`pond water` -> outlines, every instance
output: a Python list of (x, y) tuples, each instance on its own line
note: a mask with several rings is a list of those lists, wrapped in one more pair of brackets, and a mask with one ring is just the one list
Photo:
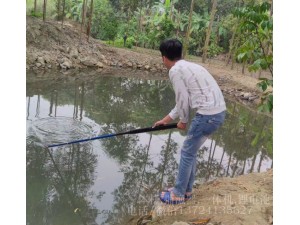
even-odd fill
[[(55, 224), (65, 225), (88, 224), (126, 224), (132, 217), (146, 214), (150, 212), (161, 188), (173, 184), (177, 174), (180, 152), (186, 133), (175, 129), (145, 133), (126, 135), (47, 149), (48, 145), (121, 132), (137, 128), (148, 127), (168, 113), (174, 107), (174, 94), (168, 80), (150, 80), (112, 76), (99, 76), (92, 79), (70, 79), (70, 76), (63, 76), (59, 81), (53, 79), (27, 80), (26, 105), (27, 109), (26, 170), (26, 212), (28, 225)], [(202, 183), (223, 176), (235, 176), (248, 173), (265, 171), (273, 166), (272, 159), (272, 119), (249, 109), (233, 101), (226, 99), (228, 109), (225, 123), (217, 132), (206, 141), (198, 152), (197, 183)]]

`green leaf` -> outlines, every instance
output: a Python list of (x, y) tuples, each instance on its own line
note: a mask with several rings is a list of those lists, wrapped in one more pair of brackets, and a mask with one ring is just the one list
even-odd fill
[(256, 71), (260, 69), (261, 69), (261, 63), (262, 59), (257, 59), (250, 67), (249, 65), (249, 70), (252, 71)]
[(245, 61), (247, 58), (247, 52), (244, 52), (239, 54), (238, 55), (237, 57), (239, 61)]
[(170, 6), (170, 0), (165, 0), (165, 6), (168, 7)]
[(259, 88), (260, 88), (263, 90), (261, 91), (265, 91), (268, 87), (267, 83), (264, 81), (261, 82), (257, 84)]
[(252, 139), (251, 146), (254, 147), (257, 145), (257, 144), (259, 140), (259, 135), (258, 132), (253, 140)]
[(268, 64), (266, 60), (265, 59), (261, 59), (260, 62), (260, 67), (263, 69), (267, 69), (268, 68)]

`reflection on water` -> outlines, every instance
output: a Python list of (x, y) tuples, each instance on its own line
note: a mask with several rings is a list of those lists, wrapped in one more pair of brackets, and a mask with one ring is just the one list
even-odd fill
[[(132, 135), (126, 135), (48, 149), (45, 146), (59, 142), (66, 142), (100, 135), (120, 132), (135, 128), (149, 127), (173, 108), (174, 94), (168, 82), (163, 80), (145, 80), (116, 77), (99, 77), (89, 81), (63, 79), (59, 82), (48, 80), (27, 82), (27, 178), (27, 211), (27, 225), (54, 224), (126, 224), (132, 217), (144, 215), (150, 212), (154, 202), (158, 197), (158, 191), (166, 185), (173, 184), (177, 173), (180, 150), (186, 134), (177, 130), (170, 130)], [(237, 103), (227, 100), (228, 111), (225, 123), (214, 135), (205, 142), (198, 154), (197, 179), (200, 183), (222, 176), (235, 176), (252, 172), (262, 172), (272, 167), (272, 119), (249, 110)]]

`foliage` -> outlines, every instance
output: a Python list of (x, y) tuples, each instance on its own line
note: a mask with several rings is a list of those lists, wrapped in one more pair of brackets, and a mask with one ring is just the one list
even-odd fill
[(233, 29), (235, 29), (235, 25), (237, 24), (237, 18), (233, 17), (233, 15), (232, 14), (228, 14), (220, 19), (220, 21), (217, 26), (218, 26), (218, 34), (219, 38), (218, 43), (220, 47), (223, 47), (225, 51), (229, 51), (230, 47), (229, 45), (230, 37), (231, 39), (233, 33)]
[[(37, 4), (36, 13), (37, 14), (33, 15), (35, 13), (31, 13), (34, 11), (34, 0), (27, 0), (26, 3), (26, 13), (32, 16), (38, 17), (42, 17), (43, 9), (43, 0), (37, 0)], [(47, 16), (52, 16), (56, 11), (56, 1), (58, 0), (47, 0), (47, 8), (46, 12)], [(67, 3), (68, 0), (66, 0)]]
[(117, 31), (118, 23), (116, 19), (117, 18), (112, 18), (109, 20), (107, 19), (103, 21), (101, 29), (101, 32), (98, 33), (97, 37), (104, 40), (114, 40), (117, 35)]
[(91, 33), (93, 37), (98, 38), (104, 40), (112, 40), (112, 41), (116, 38), (118, 33), (119, 19), (117, 18), (117, 14), (115, 13), (108, 0), (96, 0), (94, 3), (94, 12), (92, 25), (91, 29)]
[(158, 40), (160, 42), (167, 38), (169, 38), (173, 36), (174, 26), (171, 20), (165, 15), (161, 22), (158, 24), (157, 28), (157, 32), (156, 37)]
[[(245, 7), (234, 11), (234, 16), (239, 19), (238, 31), (244, 38), (244, 42), (238, 49), (237, 53), (237, 57), (240, 62), (250, 62), (249, 71), (268, 70), (273, 74), (273, 55), (272, 51), (273, 43), (272, 41), (273, 37), (273, 27), (272, 16), (269, 15), (270, 5), (267, 1), (260, 4), (253, 3)], [(273, 95), (271, 91), (267, 91), (267, 86), (273, 86), (273, 81), (268, 79), (264, 79), (259, 85), (265, 93), (261, 100), (261, 105), (259, 109), (268, 111), (272, 113), (273, 107)]]
[(267, 90), (269, 86), (272, 86), (273, 88), (273, 80), (268, 79), (264, 78), (260, 78), (261, 82), (260, 81), (257, 85), (264, 93), (261, 99), (261, 103), (259, 107), (259, 110), (262, 111), (267, 111), (272, 112), (273, 108), (273, 95), (272, 91), (269, 91)]
[(223, 48), (217, 45), (213, 42), (209, 45), (208, 51), (207, 53), (209, 58), (211, 58), (215, 57), (219, 54), (223, 52), (224, 50)]
[(42, 12), (35, 12), (32, 10), (30, 15), (34, 17), (41, 18), (42, 18), (43, 14)]
[(267, 13), (270, 7), (270, 3), (265, 2), (260, 5), (251, 5), (247, 7), (240, 9), (236, 10), (234, 13), (235, 16), (240, 19), (239, 30), (243, 35), (248, 37), (245, 42), (240, 48), (240, 52), (238, 55), (238, 59), (242, 61), (250, 60), (253, 62), (249, 69), (253, 71), (257, 71), (259, 69), (265, 69), (269, 68), (272, 73), (272, 51), (266, 51), (271, 50), (272, 46), (272, 28), (273, 30), (272, 18), (269, 17)]
[(71, 18), (76, 21), (79, 22), (81, 21), (81, 17), (83, 1), (81, 0), (71, 0), (71, 2), (70, 9), (69, 9), (67, 14), (66, 15), (67, 18)]
[(139, 0), (119, 0), (121, 5), (125, 11), (135, 11), (137, 9), (139, 2)]
[[(192, 17), (191, 28), (190, 32), (196, 34), (193, 36), (198, 36), (200, 37), (196, 39), (205, 39), (205, 33), (207, 28), (209, 24), (209, 14), (205, 13), (201, 15), (197, 13), (193, 12)], [(186, 17), (184, 21), (184, 26), (187, 27), (188, 23), (188, 17)]]
[[(120, 47), (120, 48), (124, 47), (124, 39), (122, 38), (117, 38), (113, 43), (109, 41), (106, 42), (107, 44), (112, 45), (116, 47)], [(131, 48), (130, 49), (134, 46), (135, 41), (134, 37), (128, 37), (126, 41), (125, 47), (127, 48)]]
[(130, 48), (132, 48), (135, 42), (135, 41), (134, 37), (130, 37), (128, 38), (127, 38), (126, 42), (125, 47)]

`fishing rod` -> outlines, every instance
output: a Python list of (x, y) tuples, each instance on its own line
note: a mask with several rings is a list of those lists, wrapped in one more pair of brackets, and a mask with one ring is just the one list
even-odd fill
[(124, 132), (110, 134), (106, 134), (99, 136), (85, 139), (77, 140), (69, 142), (57, 144), (55, 144), (47, 146), (48, 148), (55, 147), (72, 144), (84, 142), (90, 141), (98, 139), (108, 138), (122, 135), (129, 134), (135, 134), (139, 133), (150, 132), (154, 131), (170, 129), (177, 128), (177, 123), (171, 123), (173, 124), (162, 125), (151, 127), (136, 129)]

